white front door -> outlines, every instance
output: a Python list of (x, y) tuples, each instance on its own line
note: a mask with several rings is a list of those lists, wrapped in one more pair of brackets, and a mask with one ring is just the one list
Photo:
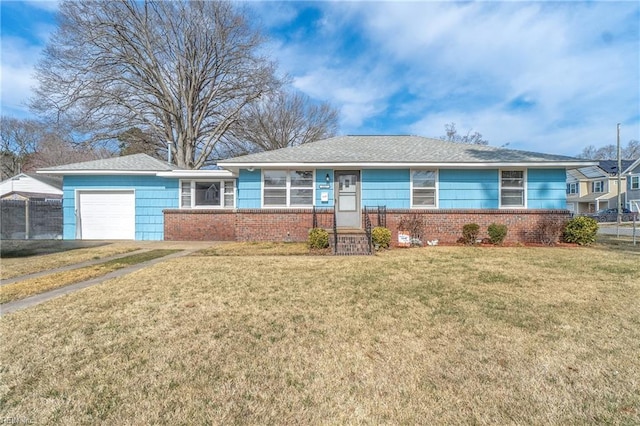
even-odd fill
[(336, 219), (337, 227), (357, 228), (361, 228), (360, 175), (360, 171), (335, 171), (336, 197)]

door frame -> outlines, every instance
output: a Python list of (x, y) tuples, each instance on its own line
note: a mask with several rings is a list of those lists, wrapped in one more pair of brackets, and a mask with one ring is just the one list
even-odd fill
[[(362, 191), (361, 180), (362, 175), (361, 170), (334, 170), (334, 200), (336, 219), (336, 224), (337, 228), (362, 228), (362, 208), (361, 195)], [(340, 212), (340, 175), (353, 175), (357, 175), (356, 189), (355, 194), (355, 211)]]

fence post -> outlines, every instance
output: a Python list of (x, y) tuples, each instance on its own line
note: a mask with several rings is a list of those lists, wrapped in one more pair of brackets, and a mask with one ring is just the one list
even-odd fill
[(27, 240), (29, 239), (30, 217), (30, 200), (25, 200), (25, 239)]

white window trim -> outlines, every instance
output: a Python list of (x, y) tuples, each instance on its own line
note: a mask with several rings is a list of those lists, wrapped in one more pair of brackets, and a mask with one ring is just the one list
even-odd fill
[[(285, 169), (276, 168), (272, 169), (261, 169), (261, 207), (267, 209), (311, 209), (315, 206), (316, 200), (316, 170), (307, 168)], [(285, 187), (286, 193), (286, 205), (265, 205), (264, 200), (264, 192), (265, 188), (264, 183), (264, 175), (266, 171), (282, 171), (286, 172), (286, 183)], [(291, 172), (295, 172), (297, 171), (308, 171), (312, 172), (312, 201), (311, 205), (291, 205), (290, 199), (291, 197)]]
[[(439, 169), (423, 168), (415, 168), (410, 170), (410, 209), (437, 209), (439, 205)], [(435, 172), (435, 204), (432, 206), (414, 206), (413, 197), (413, 171), (431, 171)]]
[[(591, 183), (591, 187), (592, 193), (597, 193), (602, 194), (606, 192), (605, 181), (601, 180), (596, 180), (598, 181), (592, 181)], [(595, 185), (596, 183), (600, 183), (601, 185), (601, 189), (600, 191), (596, 191), (595, 189)]]
[[(640, 189), (640, 175), (633, 175), (631, 176), (630, 177), (630, 189), (632, 190), (636, 190)], [(634, 181), (635, 180), (636, 185), (634, 188)]]
[[(579, 182), (570, 182), (567, 184), (569, 187), (569, 189), (567, 193), (569, 195), (578, 195), (579, 197), (579, 191), (580, 187)], [(572, 192), (572, 188), (573, 186), (574, 190)]]
[[(515, 168), (507, 168), (503, 169), (499, 169), (499, 174), (498, 179), (499, 187), (498, 200), (500, 209), (527, 209), (527, 203), (528, 199), (527, 188), (528, 176), (527, 169)], [(502, 189), (503, 191), (502, 182), (502, 172), (517, 171), (523, 172), (523, 189), (522, 187), (523, 195), (523, 205), (519, 206), (502, 206)]]
[[(236, 194), (237, 186), (235, 179), (180, 179), (178, 191), (179, 205), (179, 209), (235, 209), (237, 198)], [(196, 200), (195, 187), (195, 182), (215, 182), (220, 183), (220, 205), (214, 206), (210, 205), (206, 206), (198, 206), (194, 205)], [(225, 186), (225, 181), (234, 181), (233, 200), (232, 206), (224, 206)], [(191, 206), (184, 206), (182, 203), (182, 186), (184, 182), (188, 182), (190, 185), (190, 190)]]

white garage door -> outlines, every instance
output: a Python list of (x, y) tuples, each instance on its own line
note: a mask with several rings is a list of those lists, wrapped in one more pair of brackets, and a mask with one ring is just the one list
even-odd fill
[(79, 239), (135, 239), (135, 198), (134, 191), (78, 191), (78, 215), (80, 235)]

